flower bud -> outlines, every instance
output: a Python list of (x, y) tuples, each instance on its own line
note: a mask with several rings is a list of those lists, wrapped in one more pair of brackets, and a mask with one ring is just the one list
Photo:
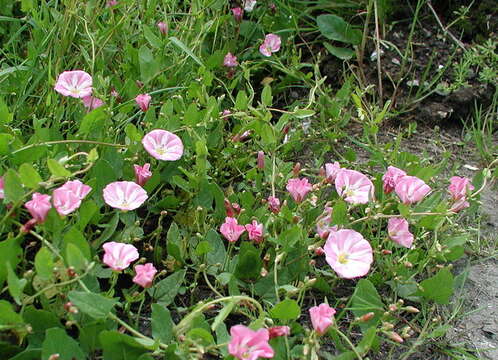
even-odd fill
[(294, 167), (292, 171), (294, 176), (297, 177), (298, 177), (301, 170), (301, 164), (298, 162), (297, 162)]
[(265, 165), (265, 155), (263, 151), (258, 151), (257, 156), (257, 168), (261, 170), (263, 170)]
[(384, 249), (380, 252), (384, 255), (388, 255), (392, 254), (392, 251), (387, 249)]
[(415, 307), (411, 306), (408, 306), (402, 309), (409, 313), (418, 313), (421, 311)]
[(51, 354), (48, 358), (48, 360), (58, 360), (60, 358), (60, 354), (56, 353), (55, 354)]
[(394, 341), (399, 343), (403, 343), (404, 341), (402, 337), (397, 333), (393, 331), (389, 332), (387, 334), (388, 338)]
[(315, 255), (320, 256), (324, 255), (325, 253), (324, 249), (322, 247), (318, 247), (314, 250), (315, 254)]
[(368, 313), (367, 313), (361, 316), (358, 320), (358, 321), (363, 322), (367, 322), (371, 320), (375, 315), (375, 313), (374, 312), (370, 312)]

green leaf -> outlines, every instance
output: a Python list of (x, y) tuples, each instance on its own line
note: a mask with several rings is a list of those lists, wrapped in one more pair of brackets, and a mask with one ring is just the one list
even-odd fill
[(162, 42), (160, 38), (154, 34), (154, 33), (150, 28), (149, 26), (145, 25), (143, 27), (144, 36), (151, 46), (158, 49), (162, 47)]
[(117, 226), (119, 222), (119, 213), (115, 212), (113, 216), (106, 226), (105, 230), (102, 233), (100, 237), (96, 240), (95, 240), (93, 244), (94, 248), (98, 247), (107, 240), (115, 233)]
[(452, 326), (448, 324), (444, 324), (439, 326), (430, 333), (424, 337), (431, 339), (438, 338), (444, 336), (449, 329), (453, 327)]
[(211, 331), (216, 331), (217, 329), (230, 314), (233, 309), (235, 305), (235, 302), (231, 301), (229, 301), (218, 314), (215, 318), (211, 326)]
[(360, 327), (364, 333), (368, 328), (376, 325), (384, 311), (384, 305), (375, 287), (369, 280), (361, 279), (357, 284), (351, 300), (352, 300), (352, 311), (357, 318), (370, 312), (374, 312), (375, 316), (367, 322), (360, 323)]
[(91, 251), (90, 246), (84, 235), (75, 227), (72, 227), (63, 237), (62, 247), (63, 251), (67, 254), (67, 246), (70, 244), (77, 248), (82, 255), (88, 260), (92, 259), (91, 258)]
[(349, 219), (348, 220), (347, 206), (346, 202), (341, 199), (339, 199), (336, 203), (333, 208), (332, 216), (332, 220), (331, 223), (335, 225), (343, 225), (348, 223)]
[(293, 112), (293, 115), (299, 119), (301, 119), (313, 116), (314, 114), (315, 116), (315, 112), (314, 110), (304, 109), (298, 109)]
[(261, 100), (263, 105), (268, 107), (272, 105), (272, 90), (270, 85), (266, 84), (263, 89), (261, 96)]
[(8, 290), (10, 294), (17, 304), (21, 306), (21, 297), (23, 290), (27, 283), (27, 280), (23, 278), (19, 279), (9, 263), (7, 263), (7, 276)]
[(182, 246), (181, 241), (181, 237), (177, 223), (173, 222), (168, 230), (167, 237), (167, 248), (168, 254), (183, 264)]
[(150, 81), (159, 71), (159, 67), (155, 59), (151, 50), (146, 46), (144, 45), (140, 47), (138, 54), (140, 67), (140, 72), (142, 80), (146, 83)]
[(247, 110), (248, 103), (248, 99), (246, 94), (245, 91), (242, 90), (238, 92), (237, 95), (235, 103), (235, 108), (238, 110), (243, 111)]
[(421, 295), (427, 299), (432, 300), (439, 304), (448, 304), (450, 298), (453, 293), (454, 285), (454, 278), (452, 274), (448, 268), (444, 268), (431, 278), (425, 280), (420, 283), (421, 291), (416, 295)]
[(240, 248), (238, 260), (234, 274), (238, 278), (243, 280), (248, 279), (254, 279), (259, 278), (262, 265), (262, 261), (260, 257), (260, 250), (256, 249), (251, 243), (247, 242), (243, 242)]
[(189, 56), (197, 63), (201, 66), (204, 66), (201, 60), (185, 45), (182, 41), (175, 37), (170, 37), (169, 40), (183, 51)]
[(58, 328), (51, 328), (46, 331), (45, 341), (43, 342), (42, 349), (42, 360), (48, 360), (51, 355), (55, 354), (59, 354), (58, 360), (86, 360), (87, 358), (81, 349), (76, 341), (66, 334), (65, 330)]
[(65, 259), (68, 265), (74, 267), (74, 269), (78, 271), (79, 270), (85, 269), (87, 266), (87, 261), (81, 250), (75, 245), (71, 243), (68, 243), (66, 249), (66, 254)]
[(7, 238), (9, 239), (0, 242), (0, 286), (2, 286), (7, 277), (9, 263), (12, 267), (16, 267), (21, 261), (22, 249), (19, 243), (19, 238)]
[(194, 328), (187, 333), (187, 337), (193, 340), (197, 343), (199, 343), (203, 345), (203, 346), (207, 346), (211, 345), (215, 343), (214, 339), (210, 332), (205, 329), (201, 328)]
[(64, 166), (54, 159), (48, 159), (47, 162), (48, 167), (52, 175), (56, 177), (67, 177), (71, 176), (71, 172), (64, 168)]
[(153, 338), (160, 341), (165, 344), (168, 344), (173, 338), (173, 328), (175, 325), (172, 320), (171, 315), (168, 309), (164, 306), (157, 304), (152, 304), (152, 314), (151, 318), (152, 326), (152, 334)]
[(286, 299), (281, 302), (275, 305), (269, 312), (272, 318), (285, 321), (297, 319), (301, 314), (301, 310), (297, 302), (291, 299)]
[(355, 55), (355, 52), (351, 49), (332, 46), (331, 44), (324, 42), (323, 44), (330, 54), (342, 60), (348, 60), (352, 59)]
[(7, 155), (10, 153), (9, 149), (9, 145), (11, 141), (13, 138), (13, 136), (9, 134), (0, 133), (0, 155)]
[(35, 268), (38, 276), (46, 280), (51, 278), (53, 274), (53, 270), (54, 266), (53, 257), (50, 251), (45, 247), (41, 247), (35, 257)]
[(35, 346), (41, 348), (43, 342), (45, 338), (45, 334), (47, 329), (54, 328), (64, 328), (60, 321), (58, 317), (53, 313), (49, 311), (36, 309), (32, 306), (28, 306), (25, 310), (23, 314), (23, 319), (26, 324), (30, 324), (32, 331), (28, 336), (29, 346)]
[[(210, 265), (223, 264), (226, 256), (226, 252), (225, 245), (223, 241), (216, 230), (210, 229), (206, 236), (206, 240), (209, 242), (211, 250), (207, 253), (206, 258), (206, 262)], [(210, 269), (214, 269), (211, 266)]]
[(93, 318), (98, 319), (103, 319), (107, 316), (114, 306), (118, 301), (114, 299), (110, 299), (98, 294), (85, 292), (75, 291), (71, 291), (68, 295), (69, 299), (81, 312), (86, 314)]
[(343, 19), (337, 15), (328, 14), (324, 15), (317, 16), (317, 24), (319, 29), (323, 36), (331, 40), (334, 40), (355, 45), (359, 45), (361, 43), (362, 35), (361, 31), (353, 28), (351, 24), (348, 23)]
[(17, 173), (13, 169), (9, 169), (4, 176), (4, 195), (5, 197), (4, 202), (7, 203), (9, 202), (16, 203), (22, 200), (24, 196), (24, 190), (21, 184), (21, 181)]
[(211, 246), (208, 241), (204, 240), (200, 242), (199, 243), (195, 250), (195, 254), (200, 257), (206, 254), (212, 250)]
[(0, 125), (2, 125), (10, 123), (13, 119), (13, 114), (9, 112), (9, 110), (7, 106), (2, 97), (0, 97)]
[(356, 347), (357, 352), (362, 355), (366, 355), (374, 343), (376, 339), (377, 328), (375, 327), (370, 327), (365, 333), (362, 339), (358, 345)]
[(99, 339), (102, 345), (103, 351), (103, 359), (108, 360), (130, 360), (137, 359), (144, 353), (148, 352), (148, 349), (136, 341), (133, 337), (114, 331), (102, 331), (99, 336)]
[(157, 299), (157, 303), (163, 306), (167, 306), (171, 304), (176, 296), (183, 282), (185, 276), (186, 270), (180, 270), (167, 277), (159, 282), (153, 287), (148, 289), (148, 293), (155, 299)]
[(22, 182), (25, 186), (32, 189), (36, 189), (39, 187), (39, 183), (42, 182), (42, 179), (38, 173), (31, 164), (25, 163), (20, 166), (19, 171), (19, 175)]
[(7, 325), (22, 324), (23, 320), (21, 316), (13, 310), (13, 304), (5, 300), (0, 300), (0, 325)]

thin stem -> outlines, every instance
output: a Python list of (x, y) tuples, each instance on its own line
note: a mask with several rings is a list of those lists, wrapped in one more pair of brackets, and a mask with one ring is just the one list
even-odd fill
[(346, 335), (340, 331), (338, 327), (334, 327), (336, 328), (334, 329), (347, 343), (351, 348), (354, 353), (358, 359), (359, 360), (363, 360), (361, 355), (358, 352), (355, 347)]
[[(374, 214), (376, 215), (371, 215), (360, 218), (349, 223), (349, 225), (351, 225), (371, 219), (388, 218), (392, 218), (403, 217), (403, 215), (399, 214), (394, 215), (378, 214)], [(421, 212), (417, 213), (411, 213), (408, 215), (413, 216), (429, 216), (433, 215), (444, 216), (455, 215), (455, 213), (451, 212), (438, 213), (428, 212)]]
[(112, 147), (125, 148), (128, 146), (126, 145), (116, 144), (90, 140), (59, 140), (57, 141), (50, 141), (28, 145), (19, 149), (12, 151), (11, 154), (13, 154), (35, 147), (42, 146), (46, 146), (58, 144), (78, 144), (76, 143), (90, 144), (108, 146)]
[(379, 29), (378, 12), (377, 1), (374, 1), (374, 6), (375, 28), (375, 35), (376, 33), (375, 43), (377, 55), (377, 65), (378, 81), (380, 102), (380, 106), (383, 107), (383, 87), (382, 83), (381, 62), (381, 55), (379, 43), (380, 41), (380, 34)]
[(205, 281), (208, 286), (217, 296), (222, 297), (224, 296), (213, 286), (209, 280), (207, 275), (206, 270), (203, 270), (203, 276)]

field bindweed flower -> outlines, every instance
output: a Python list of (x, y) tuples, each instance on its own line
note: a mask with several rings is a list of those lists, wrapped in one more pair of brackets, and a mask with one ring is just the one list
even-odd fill
[(450, 180), (450, 184), (448, 188), (448, 192), (452, 195), (453, 200), (459, 200), (466, 197), (468, 192), (474, 190), (474, 186), (473, 186), (468, 178), (464, 177), (453, 176)]
[(323, 239), (327, 239), (329, 234), (333, 231), (337, 231), (337, 226), (331, 226), (330, 223), (332, 219), (332, 214), (333, 210), (330, 206), (326, 206), (323, 213), (316, 219), (316, 231), (319, 236)]
[(280, 211), (280, 200), (277, 198), (273, 196), (269, 196), (267, 200), (269, 209), (275, 214), (278, 214)]
[(85, 108), (89, 111), (93, 110), (104, 105), (104, 102), (100, 99), (90, 95), (82, 98), (82, 101)]
[(254, 9), (256, 5), (257, 1), (255, 0), (243, 0), (244, 10), (248, 12), (252, 12)]
[(89, 194), (92, 189), (91, 187), (82, 183), (82, 182), (78, 180), (74, 180), (72, 181), (68, 181), (63, 185), (59, 188), (70, 191), (77, 197), (81, 200), (82, 200)]
[(291, 195), (295, 202), (299, 203), (302, 202), (308, 193), (308, 192), (312, 190), (312, 183), (311, 185), (306, 177), (301, 179), (297, 178), (293, 178), (288, 180), (286, 187), (287, 190)]
[(232, 217), (226, 217), (225, 219), (225, 223), (221, 224), (220, 231), (225, 238), (230, 242), (236, 242), (239, 238), (245, 231), (245, 227), (243, 225), (239, 225), (237, 219), (236, 219)]
[(60, 187), (54, 190), (52, 194), (52, 198), (53, 204), (57, 212), (62, 216), (68, 215), (73, 212), (80, 207), (81, 203), (81, 199), (77, 196), (71, 190)]
[(333, 232), (331, 232), (323, 248), (325, 252), (327, 262), (338, 275), (340, 277), (350, 279), (360, 277), (367, 274), (373, 261), (373, 253), (372, 248), (368, 241), (364, 239), (362, 235), (354, 230), (347, 229), (344, 229)]
[(339, 163), (337, 162), (333, 162), (335, 163), (326, 163), (325, 166), (325, 171), (326, 181), (329, 183), (334, 183), (338, 172), (339, 172), (341, 168)]
[(266, 329), (260, 329), (256, 331), (242, 325), (236, 325), (231, 327), (230, 331), (231, 339), (228, 345), (228, 350), (229, 354), (240, 360), (256, 360), (259, 358), (273, 358), (274, 352), (268, 342), (269, 340), (269, 331)]
[(118, 1), (116, 0), (108, 0), (106, 6), (108, 7), (112, 7), (117, 5), (118, 3)]
[(422, 180), (417, 177), (413, 176), (403, 176), (397, 183), (394, 190), (404, 204), (410, 204), (418, 202), (422, 200), (432, 189)]
[(241, 22), (243, 17), (243, 9), (239, 7), (237, 7), (232, 9), (232, 13), (236, 22)]
[(150, 155), (159, 160), (170, 161), (174, 161), (180, 159), (183, 153), (183, 144), (180, 138), (176, 135), (168, 131), (160, 129), (156, 129), (151, 131), (144, 136), (142, 140), (142, 143), (145, 149)]
[(161, 21), (157, 23), (157, 26), (159, 30), (162, 35), (167, 35), (168, 33), (168, 26), (165, 22)]
[(290, 330), (291, 330), (289, 326), (274, 326), (269, 328), (268, 329), (269, 335), (269, 339), (276, 338), (274, 337), (286, 336), (290, 335)]
[(400, 179), (407, 175), (406, 172), (400, 169), (393, 166), (389, 166), (386, 172), (383, 176), (382, 178), (383, 182), (383, 189), (386, 195), (390, 193), (395, 189), (396, 185)]
[(260, 47), (259, 50), (261, 54), (267, 57), (271, 57), (272, 53), (276, 52), (280, 50), (281, 43), (281, 39), (278, 35), (272, 34), (267, 34), (264, 41)]
[(407, 248), (411, 248), (414, 238), (413, 234), (409, 230), (409, 225), (406, 219), (400, 218), (390, 218), (388, 222), (388, 234), (390, 239), (402, 246)]
[(107, 185), (103, 190), (104, 201), (110, 206), (124, 211), (133, 210), (141, 206), (148, 198), (147, 193), (142, 187), (134, 182), (128, 181), (119, 181), (117, 182), (113, 182)]
[(146, 93), (147, 94), (140, 94), (136, 96), (135, 100), (137, 104), (143, 112), (145, 112), (149, 109), (149, 105), (151, 100), (151, 96), (150, 95)]
[(323, 303), (318, 306), (311, 307), (309, 310), (311, 321), (314, 329), (319, 335), (323, 335), (327, 330), (333, 323), (334, 319), (333, 317), (336, 312), (337, 311), (325, 303)]
[(456, 200), (451, 206), (449, 210), (450, 211), (456, 213), (457, 213), (462, 210), (469, 207), (470, 205), (470, 204), (467, 200), (466, 202), (466, 198), (463, 198)]
[(121, 271), (129, 267), (130, 264), (139, 258), (139, 254), (137, 249), (135, 246), (128, 244), (113, 242), (108, 242), (102, 245), (105, 252), (103, 258), (103, 262), (113, 270), (116, 271)]
[(45, 220), (49, 211), (53, 207), (50, 201), (51, 197), (47, 195), (35, 192), (32, 196), (32, 200), (28, 201), (23, 205), (26, 207), (33, 218), (38, 223), (43, 223)]
[(337, 174), (335, 180), (335, 187), (338, 194), (347, 202), (353, 204), (363, 204), (368, 203), (373, 196), (374, 186), (368, 177), (358, 171), (346, 169), (340, 169)]
[(247, 231), (249, 239), (256, 242), (257, 243), (261, 242), (263, 239), (263, 224), (258, 223), (255, 219), (254, 221), (253, 219), (252, 224), (246, 224), (245, 226), (245, 230)]
[(80, 70), (76, 70), (72, 71), (65, 71), (59, 75), (54, 88), (56, 91), (65, 96), (68, 96), (76, 98), (83, 98), (92, 94), (92, 78), (89, 74), (84, 71)]
[(0, 199), (4, 199), (5, 198), (4, 185), (4, 177), (2, 176), (0, 176)]
[(142, 166), (136, 165), (137, 164), (134, 165), (135, 181), (138, 185), (143, 186), (145, 185), (152, 175), (152, 173), (150, 170), (150, 165), (151, 164), (147, 163)]
[(229, 68), (238, 66), (237, 57), (232, 54), (229, 52), (225, 55), (224, 59), (223, 64), (225, 67), (229, 67)]
[(156, 276), (157, 270), (152, 263), (147, 263), (143, 265), (136, 265), (134, 268), (136, 274), (133, 278), (133, 282), (145, 288), (147, 288), (151, 287), (155, 274)]

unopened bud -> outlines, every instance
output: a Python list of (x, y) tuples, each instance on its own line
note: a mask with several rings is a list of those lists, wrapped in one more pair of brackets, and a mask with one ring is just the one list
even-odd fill
[(71, 266), (67, 268), (67, 275), (72, 278), (73, 277), (77, 276), (77, 272), (76, 274), (74, 267)]
[(394, 328), (394, 325), (392, 323), (386, 322), (382, 322), (382, 329), (385, 330), (390, 330)]
[(262, 266), (260, 273), (261, 277), (266, 277), (268, 274), (268, 270), (267, 270), (263, 267)]
[(392, 251), (387, 249), (384, 249), (380, 252), (384, 255), (387, 255), (392, 254)]
[(404, 341), (403, 339), (398, 333), (394, 332), (388, 332), (387, 335), (389, 338), (390, 339), (394, 341), (399, 343), (403, 343)]
[(263, 170), (265, 166), (265, 155), (263, 151), (258, 151), (257, 156), (257, 168), (261, 170)]
[(405, 261), (404, 264), (404, 266), (408, 268), (412, 268), (413, 266), (413, 264), (411, 262), (407, 261)]
[(421, 311), (415, 307), (412, 306), (408, 306), (402, 309), (406, 311), (406, 312), (413, 313), (418, 313)]
[(298, 177), (301, 170), (301, 164), (298, 162), (297, 162), (294, 167), (292, 171), (294, 176), (297, 177)]
[(362, 315), (358, 320), (358, 321), (363, 322), (367, 322), (372, 319), (375, 315), (375, 313), (373, 312), (369, 312), (369, 313)]
[(55, 354), (51, 354), (48, 358), (48, 360), (58, 360), (60, 358), (60, 354), (56, 353)]
[(322, 247), (318, 247), (314, 250), (315, 254), (315, 255), (320, 256), (324, 255), (325, 253), (324, 249)]
[(390, 304), (389, 307), (389, 311), (393, 312), (398, 310), (397, 305), (395, 304)]
[(311, 266), (315, 266), (316, 262), (314, 259), (312, 259), (309, 261), (309, 265)]
[(293, 215), (292, 222), (296, 224), (300, 221), (300, 217), (296, 215), (294, 217)]

